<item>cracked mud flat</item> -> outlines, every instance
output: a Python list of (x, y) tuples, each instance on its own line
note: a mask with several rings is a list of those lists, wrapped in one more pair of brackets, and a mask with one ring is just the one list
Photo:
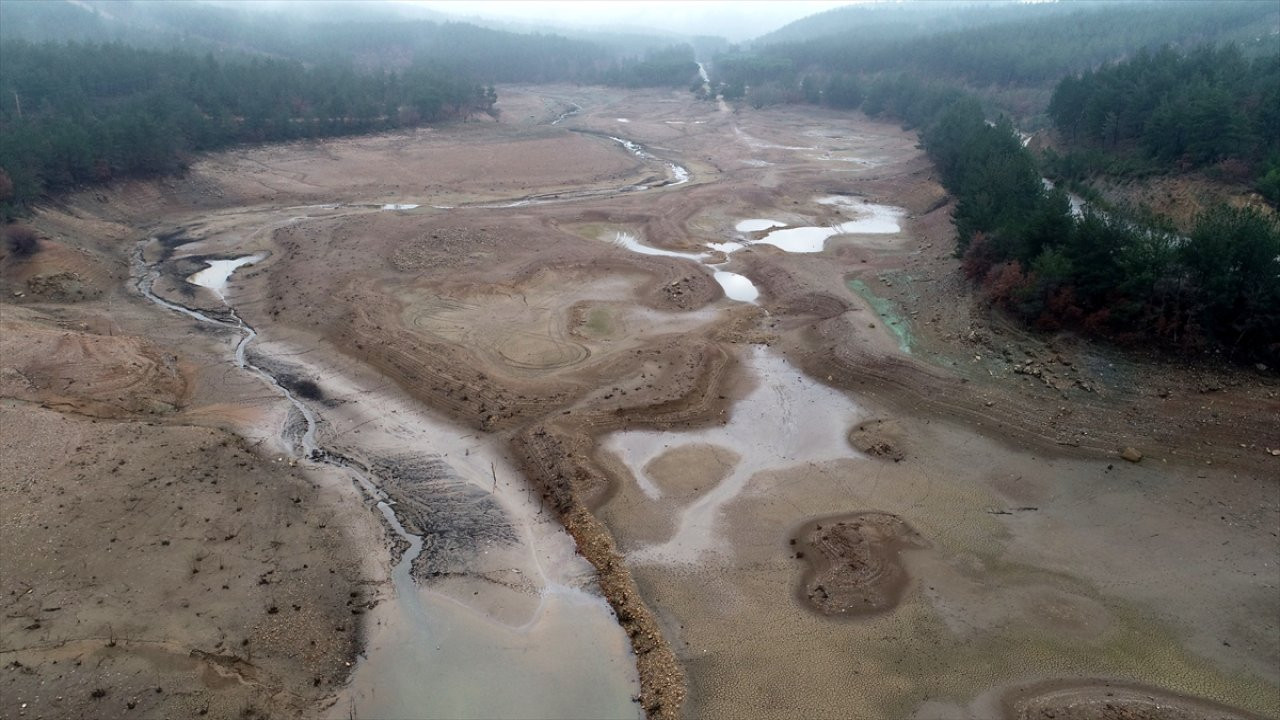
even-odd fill
[[(806, 108), (731, 113), (676, 93), (554, 87), (501, 89), (504, 119), (373, 137), (235, 151), (202, 159), (185, 178), (122, 185), (36, 217), (50, 249), (30, 261), (2, 259), (5, 544), (30, 551), (3, 554), (2, 693), (50, 716), (142, 714), (299, 717), (545, 716), (989, 718), (1111, 712), (1097, 697), (1130, 699), (1119, 717), (1153, 717), (1130, 688), (1192, 717), (1280, 715), (1279, 489), (1275, 483), (1275, 377), (1155, 367), (1064, 339), (1037, 340), (984, 320), (956, 282), (946, 200), (910, 133), (862, 117)], [(257, 333), (242, 354), (280, 387), (234, 363), (242, 332), (155, 306), (131, 290), (133, 248), (150, 236), (141, 262), (157, 270), (156, 295), (224, 321), (229, 308)], [(874, 223), (797, 255), (755, 240), (786, 229), (827, 228), (863, 219)], [(217, 290), (187, 282), (213, 261), (252, 257)], [(749, 280), (756, 304), (726, 298), (717, 271)], [(310, 425), (282, 388), (315, 415), (315, 459), (298, 452)], [(600, 239), (621, 231), (665, 254), (644, 254)], [(1126, 444), (1148, 455), (1134, 466), (1114, 456)], [(820, 575), (827, 597), (812, 605), (808, 588)]]

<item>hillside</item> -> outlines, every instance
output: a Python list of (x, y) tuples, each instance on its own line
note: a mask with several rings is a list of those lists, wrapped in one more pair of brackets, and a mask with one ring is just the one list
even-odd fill
[[(871, 8), (843, 8), (811, 18), (798, 28), (765, 37), (751, 48), (723, 54), (715, 62), (717, 78), (730, 85), (778, 84), (797, 91), (804, 76), (842, 73), (860, 75), (890, 72), (908, 72), (937, 81), (944, 80), (979, 90), (1016, 115), (1027, 118), (1044, 113), (1049, 91), (1062, 76), (1128, 57), (1143, 48), (1236, 42), (1246, 56), (1273, 53), (1280, 27), (1280, 8), (1272, 3), (1242, 2), (1211, 2), (1023, 5), (983, 8), (955, 15), (965, 27), (945, 29), (952, 16), (931, 6), (905, 8), (900, 12)], [(792, 34), (806, 36), (805, 40), (783, 41)], [(809, 37), (804, 28), (824, 30)]]
[(44, 195), (121, 178), (182, 171), (194, 153), (240, 144), (357, 134), (467, 117), (492, 109), (495, 83), (593, 83), (625, 87), (684, 86), (698, 75), (691, 45), (651, 46), (632, 36), (622, 45), (645, 50), (631, 57), (593, 42), (548, 34), (520, 34), (460, 23), (417, 19), (420, 8), (350, 2), (323, 9), (300, 5), (301, 12), (253, 11), (201, 3), (129, 2), (0, 2), (0, 217), (14, 217)]

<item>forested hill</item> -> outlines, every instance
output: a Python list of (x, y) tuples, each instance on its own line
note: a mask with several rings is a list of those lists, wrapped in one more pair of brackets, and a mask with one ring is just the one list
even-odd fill
[[(950, 31), (927, 33), (930, 23), (890, 25), (895, 15), (887, 14), (884, 21), (850, 25), (849, 29), (802, 41), (760, 45), (717, 57), (715, 66), (719, 79), (730, 85), (758, 85), (769, 82), (796, 89), (803, 75), (864, 74), (906, 71), (981, 88), (994, 86), (1051, 87), (1064, 75), (1089, 70), (1105, 62), (1123, 59), (1145, 47), (1235, 42), (1248, 54), (1271, 52), (1280, 24), (1280, 5), (1270, 2), (1199, 2), (1025, 6), (997, 9), (973, 9), (969, 23), (985, 17), (989, 22)], [(851, 9), (837, 18), (878, 17), (875, 10)], [(930, 22), (942, 22), (926, 9), (905, 10), (904, 18), (916, 12)]]
[(855, 4), (836, 8), (797, 20), (779, 29), (751, 41), (750, 45), (757, 48), (771, 44), (805, 42), (832, 36), (839, 36), (859, 41), (874, 40), (894, 40), (938, 34), (980, 25), (1019, 20), (1066, 12), (1084, 7), (1084, 3), (1049, 3), (1032, 6), (1023, 4), (982, 5), (935, 2), (913, 2), (915, 3)]
[(450, 22), (445, 17), (414, 5), (376, 2), (295, 4), (288, 11), (250, 10), (193, 2), (88, 1), (75, 4), (61, 0), (38, 2), (7, 0), (0, 4), (0, 40), (118, 42), (134, 47), (216, 54), (252, 54), (313, 64), (348, 63), (361, 70), (400, 70), (422, 61), (489, 83), (518, 82), (561, 82), (684, 85), (696, 74), (689, 48), (680, 50), (688, 59), (688, 65), (655, 73), (653, 65), (665, 65), (673, 54), (670, 40), (608, 34), (592, 39), (548, 33), (522, 33), (484, 27), (465, 22)]
[(1070, 152), (1054, 162), (1056, 173), (1070, 180), (1081, 180), (1098, 173), (1127, 176), (1184, 171), (1214, 166), (1225, 181), (1253, 181), (1257, 190), (1273, 204), (1280, 204), (1280, 53), (1248, 60), (1233, 46), (1217, 49), (1208, 46), (1183, 55), (1168, 47), (1152, 54), (1144, 52), (1127, 61), (1059, 81), (1049, 106), (1049, 114)]
[(123, 176), (141, 176), (179, 170), (193, 153), (235, 144), (369, 132), (453, 118), (490, 110), (496, 98), (492, 85), (501, 82), (565, 82), (684, 87), (698, 75), (690, 45), (650, 49), (638, 56), (624, 56), (595, 43), (546, 34), (519, 34), (465, 24), (415, 19), (422, 9), (410, 6), (408, 18), (386, 3), (298, 5), (299, 13), (248, 12), (222, 6), (187, 2), (30, 2), (0, 1), (0, 218), (13, 216), (42, 195)]
[[(816, 103), (895, 119), (917, 130), (955, 204), (953, 215), (963, 270), (987, 301), (1033, 327), (1050, 331), (1067, 329), (1132, 345), (1188, 353), (1220, 353), (1239, 360), (1280, 361), (1280, 226), (1267, 208), (1210, 206), (1180, 235), (1168, 229), (1165, 220), (1122, 208), (1073, 212), (1065, 193), (1044, 188), (1039, 158), (1021, 142), (1006, 114), (1010, 96), (1031, 98), (1029, 115), (1049, 112), (1074, 152), (1054, 163), (1087, 174), (1092, 164), (1178, 174), (1204, 165), (1258, 179), (1259, 190), (1274, 178), (1280, 134), (1280, 7), (1273, 3), (1205, 3), (1095, 4), (974, 9), (963, 28), (936, 33), (950, 8), (859, 8), (830, 12), (799, 30), (845, 29), (800, 41), (763, 44), (717, 56), (713, 69), (724, 97), (756, 107), (774, 103)], [(842, 26), (840, 20), (856, 17), (876, 22)]]
[(249, 57), (219, 60), (172, 51), (143, 50), (119, 45), (36, 45), (8, 39), (0, 45), (0, 175), (0, 215), (10, 216), (43, 194), (123, 176), (141, 176), (179, 170), (192, 153), (244, 142), (274, 141), (358, 133), (461, 116), (490, 109), (497, 98), (494, 90), (431, 66), (419, 65), (397, 73), (359, 73), (341, 64), (305, 67), (297, 62)]

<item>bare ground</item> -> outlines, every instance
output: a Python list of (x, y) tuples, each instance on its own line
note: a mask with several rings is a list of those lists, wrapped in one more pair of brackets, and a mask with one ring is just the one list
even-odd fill
[[(531, 484), (569, 530), (630, 639), (641, 678), (640, 705), (653, 717), (1037, 717), (1088, 700), (1002, 701), (1011, 686), (1111, 682), (1187, 698), (1186, 717), (1211, 717), (1218, 704), (1266, 716), (1280, 714), (1280, 663), (1278, 426), (1280, 387), (1274, 373), (1155, 362), (1066, 337), (1029, 336), (975, 305), (955, 272), (947, 200), (911, 133), (861, 117), (805, 108), (733, 113), (674, 94), (571, 88), (506, 89), (502, 122), (241, 151), (208, 158), (181, 179), (124, 185), (44, 210), (35, 222), (52, 244), (32, 261), (0, 260), (4, 348), (6, 544), (30, 551), (0, 560), (9, 620), (0, 650), (14, 699), (46, 706), (51, 694), (83, 714), (119, 701), (173, 715), (206, 702), (214, 716), (253, 710), (299, 716), (328, 699), (361, 642), (349, 601), (384, 596), (389, 563), (380, 523), (349, 483), (307, 463), (277, 462), (284, 411), (262, 382), (227, 365), (229, 340), (148, 304), (127, 288), (134, 242), (159, 233), (182, 239), (148, 258), (164, 271), (158, 293), (217, 312), (220, 299), (183, 281), (207, 257), (269, 252), (269, 259), (235, 274), (231, 297), (238, 312), (263, 334), (329, 365), (354, 364), (406, 399), (506, 443)], [(900, 233), (834, 238), (812, 256), (756, 245), (727, 259), (762, 291), (759, 306), (728, 302), (706, 268), (688, 259), (635, 254), (608, 241), (617, 231), (633, 232), (651, 246), (689, 253), (734, 238), (737, 220), (764, 217), (799, 226), (840, 221), (817, 197), (842, 193), (905, 209)], [(617, 432), (668, 433), (669, 452), (633, 468), (608, 446)], [(475, 534), (449, 527), (421, 574), (456, 572)], [(806, 531), (830, 516), (893, 519), (824, 540)], [(683, 518), (701, 518), (699, 551), (653, 552), (677, 540)], [(816, 577), (828, 574), (846, 595), (813, 610)], [(757, 458), (779, 426), (798, 430), (794, 446)], [(668, 160), (691, 170), (693, 182), (660, 188)], [(641, 161), (605, 136), (635, 139), (663, 161)], [(1123, 696), (1121, 717), (1146, 717), (1142, 699)], [(876, 609), (857, 618), (829, 617), (857, 601)], [(147, 663), (157, 646), (189, 664)], [(86, 588), (126, 586), (104, 605)], [(704, 435), (739, 421), (747, 430), (709, 441)], [(1138, 464), (1117, 457), (1129, 445), (1144, 453)], [(733, 414), (742, 407), (770, 409), (744, 421)], [(584, 111), (550, 127), (572, 102)]]

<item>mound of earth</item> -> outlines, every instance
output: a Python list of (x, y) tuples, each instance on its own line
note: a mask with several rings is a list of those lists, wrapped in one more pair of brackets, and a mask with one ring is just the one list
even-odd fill
[(151, 342), (136, 336), (103, 335), (57, 328), (46, 315), (13, 308), (0, 319), (0, 354), (4, 359), (0, 372), (0, 395), (26, 400), (73, 412), (100, 417), (119, 417), (141, 413), (153, 414), (172, 411), (180, 405), (186, 389), (186, 381), (175, 357), (163, 352)]
[(1055, 681), (1007, 693), (1004, 700), (1004, 715), (1009, 720), (1254, 720), (1257, 716), (1205, 700), (1184, 696), (1153, 688), (1099, 681)]
[(897, 463), (904, 459), (904, 434), (900, 425), (894, 419), (871, 419), (856, 426), (849, 432), (849, 442), (857, 450), (869, 456), (892, 460)]
[(118, 264), (81, 248), (73, 248), (54, 240), (42, 239), (38, 249), (34, 254), (24, 257), (9, 253), (0, 260), (0, 292), (9, 297), (50, 302), (69, 303), (96, 299), (120, 283), (125, 274)]
[(800, 597), (817, 612), (828, 616), (849, 616), (871, 614), (893, 609), (900, 601), (907, 587), (909, 578), (899, 558), (899, 551), (925, 547), (919, 535), (900, 517), (888, 513), (868, 512), (824, 518), (807, 523), (798, 534), (796, 557), (805, 561), (808, 566), (800, 587)]

